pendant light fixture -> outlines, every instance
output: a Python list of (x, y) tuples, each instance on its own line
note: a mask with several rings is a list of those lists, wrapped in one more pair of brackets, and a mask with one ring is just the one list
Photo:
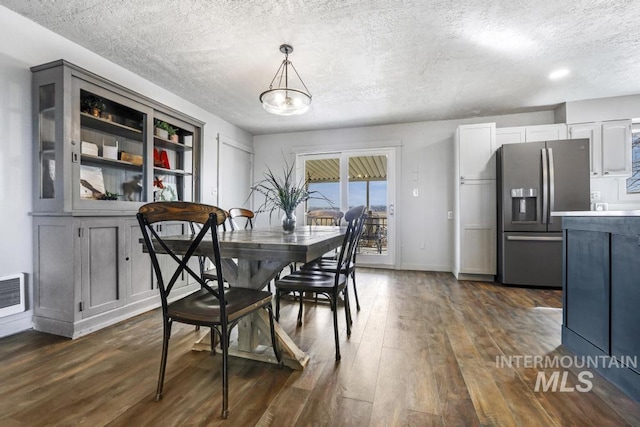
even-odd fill
[[(259, 98), (265, 110), (274, 114), (286, 116), (303, 114), (309, 110), (312, 96), (290, 60), (288, 60), (288, 55), (293, 51), (293, 47), (287, 44), (280, 45), (280, 51), (285, 54), (285, 58), (278, 69), (269, 87), (269, 89), (260, 94)], [(289, 66), (295, 73), (295, 75), (301, 83), (302, 87), (297, 89), (289, 86)]]

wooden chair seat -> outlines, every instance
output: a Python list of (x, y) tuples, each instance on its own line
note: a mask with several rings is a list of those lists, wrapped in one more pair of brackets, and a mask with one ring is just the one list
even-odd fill
[[(221, 324), (221, 316), (219, 304), (219, 300), (205, 288), (178, 300), (168, 304), (168, 315), (175, 320), (183, 323), (200, 325), (205, 326), (212, 326)], [(230, 288), (224, 291), (224, 298), (226, 302), (226, 310), (227, 322), (232, 322), (236, 319), (265, 306), (271, 304), (272, 293), (244, 288)]]

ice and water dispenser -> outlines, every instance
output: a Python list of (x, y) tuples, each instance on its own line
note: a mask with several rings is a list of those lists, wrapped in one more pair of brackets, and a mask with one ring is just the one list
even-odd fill
[(511, 188), (512, 213), (512, 217), (511, 219), (513, 223), (522, 222), (537, 222), (537, 199), (538, 193), (537, 188)]

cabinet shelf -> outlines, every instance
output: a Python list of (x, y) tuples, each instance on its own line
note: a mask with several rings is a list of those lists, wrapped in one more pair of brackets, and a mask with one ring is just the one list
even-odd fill
[(184, 144), (175, 142), (154, 136), (154, 145), (155, 147), (167, 149), (179, 152), (192, 150), (191, 146), (184, 145)]
[(92, 128), (100, 131), (117, 134), (123, 137), (134, 140), (142, 140), (142, 130), (123, 125), (112, 121), (91, 115), (87, 113), (82, 112), (80, 113), (81, 119), (81, 123), (83, 126)]
[(167, 169), (159, 167), (154, 167), (154, 172), (155, 174), (164, 175), (185, 176), (191, 176), (192, 174), (191, 172), (187, 172), (183, 170), (175, 169)]
[(107, 165), (117, 167), (122, 167), (135, 170), (142, 170), (142, 165), (135, 164), (133, 163), (120, 160), (111, 159), (87, 154), (81, 154), (82, 164), (88, 163), (92, 164)]

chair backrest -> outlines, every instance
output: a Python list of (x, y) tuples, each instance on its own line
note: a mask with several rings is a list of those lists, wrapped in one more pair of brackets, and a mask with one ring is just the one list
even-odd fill
[(337, 267), (337, 271), (344, 272), (348, 270), (348, 267), (354, 258), (358, 242), (358, 239), (362, 232), (362, 229), (365, 217), (365, 206), (362, 205), (349, 209), (345, 215), (345, 219), (347, 222), (347, 230), (338, 256)]
[[(145, 247), (150, 256), (158, 282), (163, 310), (166, 314), (168, 299), (174, 285), (183, 272), (187, 273), (204, 288), (220, 300), (221, 316), (226, 316), (224, 305), (224, 293), (221, 262), (218, 235), (218, 226), (224, 223), (227, 213), (218, 207), (195, 203), (185, 202), (156, 202), (143, 205), (138, 211), (137, 218), (142, 231)], [(192, 233), (190, 237), (180, 249), (180, 255), (174, 247), (167, 244), (164, 239), (155, 229), (152, 225), (166, 221), (184, 222), (190, 225), (194, 223), (199, 225), (199, 229), (191, 227)], [(199, 272), (195, 272), (189, 267), (188, 263), (192, 256), (201, 256), (205, 254), (214, 262), (218, 277), (216, 290), (206, 283)], [(174, 271), (168, 271), (166, 267), (162, 270), (158, 257), (162, 254), (166, 254), (176, 261), (177, 265)], [(204, 239), (211, 235), (211, 243)]]
[(312, 210), (307, 213), (308, 225), (326, 225), (339, 226), (344, 215), (343, 211), (331, 210)]
[(240, 218), (245, 218), (246, 220), (244, 225), (244, 229), (253, 229), (253, 219), (255, 215), (253, 211), (243, 208), (233, 208), (229, 210), (229, 214), (231, 219), (231, 224), (233, 229), (238, 229), (239, 227), (235, 219)]
[(357, 250), (358, 245), (364, 229), (364, 225), (366, 221), (366, 207), (362, 205), (350, 209), (345, 215), (345, 219), (349, 222), (355, 221), (354, 229), (354, 233), (352, 237), (353, 241), (350, 244), (349, 250), (351, 251), (349, 255), (349, 262), (355, 261)]

